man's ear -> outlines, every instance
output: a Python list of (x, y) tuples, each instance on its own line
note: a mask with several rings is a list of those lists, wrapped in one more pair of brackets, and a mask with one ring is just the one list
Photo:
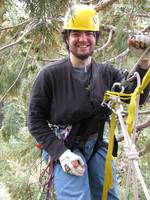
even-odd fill
[(69, 44), (68, 37), (66, 39), (66, 44), (68, 45)]
[(66, 31), (62, 32), (63, 43), (64, 41), (65, 44), (68, 51), (69, 49), (69, 31)]

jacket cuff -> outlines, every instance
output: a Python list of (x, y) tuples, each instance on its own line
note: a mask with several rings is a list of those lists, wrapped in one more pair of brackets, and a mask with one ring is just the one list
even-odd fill
[[(50, 145), (45, 149), (51, 157), (53, 159), (51, 160), (58, 161), (59, 157), (68, 149), (64, 144), (62, 141), (56, 141), (58, 142), (55, 141), (52, 146)], [(53, 145), (54, 147), (55, 148), (52, 147)]]
[(141, 79), (142, 79), (148, 70), (149, 69), (143, 69), (139, 66), (141, 65), (137, 65), (136, 70), (140, 75)]

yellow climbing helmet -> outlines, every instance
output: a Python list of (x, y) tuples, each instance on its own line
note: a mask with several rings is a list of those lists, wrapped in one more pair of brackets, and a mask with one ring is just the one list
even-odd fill
[(94, 8), (90, 5), (87, 5), (79, 4), (71, 7), (66, 14), (66, 15), (64, 19), (64, 25), (63, 29), (66, 30), (78, 30), (95, 31), (99, 31), (99, 19), (97, 14)]

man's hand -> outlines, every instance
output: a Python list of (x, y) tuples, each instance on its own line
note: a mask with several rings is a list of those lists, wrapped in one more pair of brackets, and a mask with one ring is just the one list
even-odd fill
[(84, 166), (84, 162), (83, 162), (82, 158), (74, 153), (72, 153), (69, 149), (67, 150), (60, 156), (59, 160), (62, 167), (64, 171), (64, 172), (69, 173), (76, 176), (83, 176), (85, 170)]
[(140, 35), (135, 35), (130, 37), (128, 40), (129, 49), (138, 57), (141, 57), (144, 52), (147, 48), (149, 49), (145, 55), (143, 56), (142, 60), (146, 61), (149, 60), (150, 60), (150, 35), (144, 35), (140, 34), (142, 35), (138, 34)]

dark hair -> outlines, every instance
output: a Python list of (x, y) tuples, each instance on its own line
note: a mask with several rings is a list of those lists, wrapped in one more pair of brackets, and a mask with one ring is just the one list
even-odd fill
[[(68, 51), (69, 51), (69, 47), (66, 41), (69, 35), (71, 30), (63, 30), (62, 33), (63, 42), (64, 42)], [(92, 31), (95, 33), (96, 41), (96, 45), (98, 42), (98, 41), (100, 33), (97, 31)]]

